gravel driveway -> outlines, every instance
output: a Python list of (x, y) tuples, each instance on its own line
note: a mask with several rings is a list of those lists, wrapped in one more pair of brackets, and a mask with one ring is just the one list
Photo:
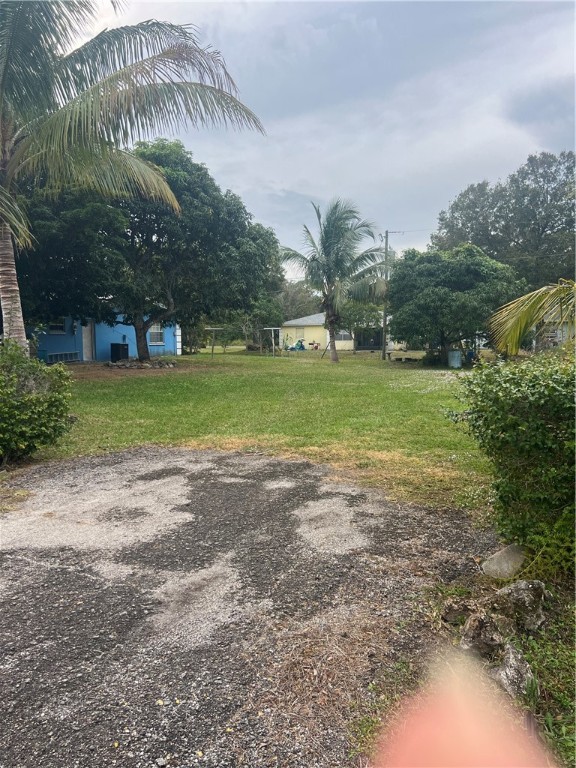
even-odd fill
[(396, 685), (395, 669), (417, 673), (435, 638), (421, 607), (428, 587), (440, 578), (447, 581), (477, 568), (474, 557), (483, 556), (495, 545), (490, 534), (472, 530), (461, 513), (392, 504), (377, 492), (335, 484), (326, 468), (254, 455), (147, 448), (38, 466), (17, 472), (9, 481), (11, 488), (30, 491), (22, 504), (1, 517), (2, 549), (0, 635), (1, 710), (0, 765), (6, 768), (213, 766), (343, 767), (359, 764), (349, 741), (355, 723), (373, 708), (374, 680), (385, 689)]

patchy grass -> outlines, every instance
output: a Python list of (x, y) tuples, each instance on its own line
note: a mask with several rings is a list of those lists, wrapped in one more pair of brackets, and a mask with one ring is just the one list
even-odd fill
[(7, 487), (4, 482), (4, 478), (0, 476), (0, 514), (5, 513), (17, 508), (20, 504), (23, 501), (30, 495), (30, 491), (26, 490)]
[(312, 352), (278, 358), (229, 353), (210, 356), (209, 351), (193, 357), (178, 359), (178, 368), (154, 370), (108, 369), (100, 365), (70, 367), (75, 377), (73, 411), (80, 421), (58, 447), (38, 455), (43, 459), (104, 452), (149, 443), (229, 450), (256, 451), (329, 463), (347, 480), (354, 479), (384, 488), (391, 497), (442, 506), (464, 506), (481, 508), (487, 495), (482, 491), (489, 485), (488, 465), (464, 431), (444, 417), (445, 410), (455, 406), (456, 375), (448, 371), (426, 370), (410, 364), (382, 362), (372, 354), (345, 355), (338, 366)]
[(518, 638), (517, 643), (531, 666), (538, 684), (527, 696), (526, 703), (532, 712), (541, 731), (556, 755), (567, 768), (574, 765), (576, 760), (576, 732), (575, 725), (576, 711), (574, 697), (575, 686), (574, 651), (575, 624), (574, 617), (574, 598), (572, 592), (557, 592), (554, 596), (553, 617), (538, 636)]
[(407, 661), (390, 661), (381, 668), (379, 679), (370, 683), (361, 705), (358, 705), (359, 712), (349, 725), (350, 751), (350, 757), (357, 759), (359, 765), (370, 765), (369, 756), (373, 755), (379, 738), (397, 714), (397, 707), (406, 694), (415, 690), (422, 676), (422, 668)]

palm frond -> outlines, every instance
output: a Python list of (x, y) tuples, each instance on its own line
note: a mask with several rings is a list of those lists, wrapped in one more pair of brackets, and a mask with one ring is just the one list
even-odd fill
[(10, 104), (11, 108), (19, 117), (51, 108), (53, 99), (52, 76), (55, 60), (86, 28), (97, 15), (98, 9), (95, 3), (88, 0), (53, 0), (49, 2), (2, 0), (0, 4), (0, 108), (3, 113), (5, 104)]
[(354, 281), (350, 283), (348, 290), (348, 297), (356, 302), (380, 304), (385, 299), (387, 292), (387, 282), (383, 277), (369, 275), (362, 277), (357, 277)]
[(7, 225), (10, 229), (17, 244), (21, 247), (30, 247), (32, 244), (32, 237), (30, 232), (28, 219), (25, 212), (10, 193), (10, 192), (0, 185), (0, 223)]
[(283, 263), (290, 264), (300, 267), (305, 270), (308, 260), (305, 255), (293, 249), (283, 246), (281, 248), (281, 259)]
[(60, 166), (67, 163), (67, 154), (81, 149), (88, 150), (104, 143), (125, 145), (135, 140), (147, 138), (162, 129), (175, 130), (187, 122), (196, 125), (226, 125), (245, 126), (261, 129), (260, 123), (254, 114), (233, 96), (210, 86), (193, 83), (152, 83), (132, 89), (121, 89), (113, 93), (99, 94), (88, 92), (56, 112), (29, 126), (27, 135), (22, 137), (13, 153), (7, 172), (9, 181), (23, 174), (35, 175), (47, 173), (54, 177), (58, 175)]
[(548, 285), (518, 298), (500, 308), (491, 318), (490, 329), (496, 348), (511, 354), (517, 354), (523, 337), (532, 328), (541, 323), (557, 328), (567, 325), (569, 337), (574, 338), (575, 327), (576, 283), (571, 280), (562, 280), (556, 285)]
[(196, 28), (190, 25), (180, 26), (168, 23), (149, 20), (136, 25), (105, 30), (60, 60), (56, 68), (56, 88), (62, 103), (66, 103), (84, 91), (139, 62), (149, 61), (148, 70), (152, 71), (156, 67), (155, 77), (162, 79), (162, 69), (169, 78), (173, 76), (182, 81), (196, 81), (214, 86), (233, 95), (237, 95), (237, 89), (220, 52), (209, 47), (202, 47), (199, 43)]
[(320, 259), (322, 255), (319, 247), (312, 233), (308, 227), (305, 224), (303, 227), (303, 237), (305, 245), (308, 247), (308, 257), (309, 259), (313, 258)]
[(377, 245), (366, 249), (353, 257), (351, 264), (351, 272), (360, 278), (369, 272), (374, 275), (380, 275), (384, 276), (385, 266), (385, 253), (381, 246)]
[(60, 161), (55, 169), (47, 168), (44, 174), (44, 190), (47, 195), (57, 195), (66, 189), (77, 187), (81, 189), (91, 189), (106, 197), (121, 198), (140, 196), (164, 202), (178, 212), (179, 205), (172, 191), (158, 168), (129, 152), (116, 149), (107, 145), (93, 147), (87, 150), (78, 149), (69, 153)]

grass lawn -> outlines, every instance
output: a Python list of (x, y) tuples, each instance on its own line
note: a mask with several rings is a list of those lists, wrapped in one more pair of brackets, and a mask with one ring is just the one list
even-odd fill
[(40, 460), (101, 452), (149, 443), (264, 452), (331, 463), (342, 477), (379, 485), (395, 498), (442, 506), (481, 507), (489, 480), (488, 465), (464, 431), (446, 418), (445, 410), (456, 406), (457, 376), (452, 372), (418, 368), (408, 363), (382, 363), (376, 354), (344, 354), (338, 366), (312, 352), (276, 357), (231, 353), (210, 355), (209, 350), (195, 357), (179, 358), (177, 369), (143, 371), (105, 368), (101, 365), (71, 367), (75, 381), (72, 412), (79, 418), (72, 431), (58, 446), (38, 454)]

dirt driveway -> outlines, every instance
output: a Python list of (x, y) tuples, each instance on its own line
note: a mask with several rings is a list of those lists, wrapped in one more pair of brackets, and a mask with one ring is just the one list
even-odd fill
[(16, 473), (9, 485), (31, 492), (23, 503), (1, 517), (2, 565), (0, 628), (2, 673), (0, 764), (6, 768), (209, 766), (343, 767), (357, 764), (351, 737), (372, 713), (378, 690), (392, 694), (418, 671), (435, 639), (421, 607), (426, 589), (438, 579), (449, 580), (477, 568), (475, 560), (495, 545), (489, 534), (472, 530), (462, 514), (391, 504), (380, 493), (334, 484), (325, 468), (253, 455), (147, 448), (45, 465)]

